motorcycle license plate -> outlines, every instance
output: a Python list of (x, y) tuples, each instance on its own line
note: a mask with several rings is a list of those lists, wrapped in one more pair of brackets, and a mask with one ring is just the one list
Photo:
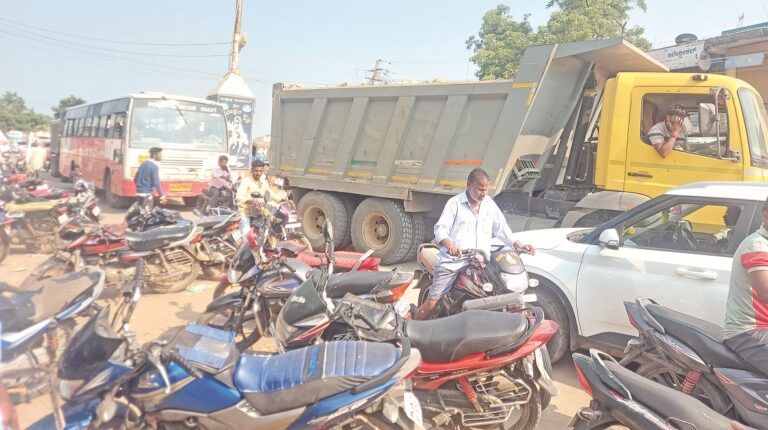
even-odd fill
[(95, 206), (92, 210), (93, 215), (98, 216), (100, 215), (101, 211), (99, 207), (97, 206)]
[(59, 223), (59, 224), (63, 225), (64, 224), (68, 221), (69, 217), (67, 214), (60, 214), (57, 219)]
[(416, 428), (420, 429), (423, 428), (423, 424), (422, 411), (419, 402), (417, 398), (412, 391), (408, 390), (404, 391), (403, 408), (406, 414), (414, 423)]

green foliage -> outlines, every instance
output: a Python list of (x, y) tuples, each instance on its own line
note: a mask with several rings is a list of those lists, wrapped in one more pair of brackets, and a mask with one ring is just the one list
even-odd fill
[(85, 102), (87, 101), (77, 96), (71, 95), (67, 97), (60, 100), (58, 106), (50, 107), (54, 113), (54, 118), (59, 119), (63, 116), (65, 110), (67, 108), (87, 103)]
[(550, 0), (546, 8), (555, 8), (546, 24), (534, 30), (529, 21), (529, 15), (524, 15), (521, 21), (514, 20), (507, 5), (499, 5), (485, 14), (478, 35), (470, 37), (467, 41), (467, 46), (473, 53), (471, 60), (478, 66), (477, 77), (482, 80), (511, 78), (517, 71), (519, 63), (526, 48), (531, 45), (561, 43), (608, 38), (623, 38), (643, 50), (650, 50), (651, 44), (644, 36), (644, 29), (639, 26), (628, 26), (629, 13), (635, 8), (646, 11), (645, 0)]
[(16, 93), (8, 91), (0, 99), (0, 129), (5, 131), (14, 130), (18, 130), (24, 132), (36, 131), (48, 128), (49, 117), (36, 112), (32, 109), (27, 107), (23, 98)]

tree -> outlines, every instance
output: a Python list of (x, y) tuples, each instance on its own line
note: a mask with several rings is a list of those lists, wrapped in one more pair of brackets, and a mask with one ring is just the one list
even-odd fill
[(14, 92), (6, 92), (0, 99), (0, 129), (7, 131), (12, 130), (17, 130), (25, 132), (36, 131), (46, 128), (48, 124), (49, 117), (36, 112), (32, 109), (27, 107), (23, 98)]
[(54, 118), (59, 119), (63, 116), (65, 110), (67, 108), (87, 103), (85, 102), (87, 101), (77, 96), (71, 95), (67, 97), (60, 100), (58, 106), (52, 107), (51, 108), (54, 113)]
[(555, 8), (546, 24), (533, 31), (529, 21), (529, 15), (524, 15), (522, 21), (517, 21), (510, 13), (510, 8), (505, 5), (499, 5), (484, 15), (479, 33), (467, 39), (467, 46), (473, 53), (471, 60), (478, 66), (477, 77), (481, 80), (511, 78), (516, 72), (526, 47), (536, 44), (548, 44), (621, 37), (643, 50), (649, 50), (652, 44), (643, 36), (644, 30), (641, 26), (628, 26), (629, 13), (636, 7), (645, 11), (646, 5), (644, 0), (550, 0), (546, 8)]

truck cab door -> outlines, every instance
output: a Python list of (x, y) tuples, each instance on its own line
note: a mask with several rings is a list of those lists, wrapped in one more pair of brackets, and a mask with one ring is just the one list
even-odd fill
[[(732, 148), (739, 148), (736, 117), (733, 99), (729, 96), (718, 105), (720, 120), (720, 143), (711, 121), (700, 125), (701, 120), (707, 121), (706, 112), (714, 112), (715, 97), (709, 87), (638, 87), (633, 90), (628, 125), (627, 148), (624, 191), (655, 197), (676, 186), (697, 181), (743, 181), (743, 171), (741, 161), (724, 160), (726, 142), (730, 142)], [(676, 147), (666, 158), (658, 154), (646, 134), (655, 124), (665, 121), (667, 107), (681, 103), (688, 114), (686, 123), (687, 135), (685, 147)]]

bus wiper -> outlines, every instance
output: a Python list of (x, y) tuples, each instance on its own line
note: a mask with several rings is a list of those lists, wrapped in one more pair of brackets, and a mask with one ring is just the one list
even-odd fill
[[(174, 103), (174, 106), (177, 111), (184, 122), (185, 125), (189, 124), (188, 123), (184, 114), (183, 115), (183, 111), (179, 108), (178, 103)], [(168, 101), (167, 97), (166, 96), (162, 96), (162, 99)]]

